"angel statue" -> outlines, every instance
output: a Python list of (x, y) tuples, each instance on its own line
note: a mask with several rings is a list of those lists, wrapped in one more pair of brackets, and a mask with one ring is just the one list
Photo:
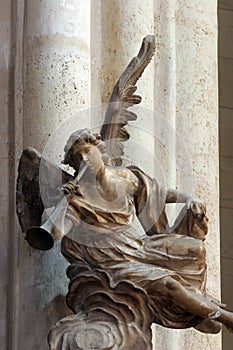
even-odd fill
[[(67, 304), (74, 314), (63, 318), (53, 326), (47, 339), (51, 350), (85, 349), (140, 350), (152, 350), (151, 333), (151, 324), (155, 323), (170, 328), (182, 329), (192, 327), (204, 333), (218, 333), (223, 323), (231, 332), (233, 328), (233, 313), (226, 310), (225, 305), (206, 294), (206, 267), (204, 242), (208, 229), (208, 223), (205, 204), (184, 193), (164, 188), (159, 181), (150, 177), (139, 168), (133, 165), (126, 167), (122, 166), (123, 143), (130, 137), (125, 127), (129, 121), (134, 121), (137, 117), (129, 108), (141, 102), (141, 97), (134, 94), (137, 88), (136, 84), (154, 54), (155, 48), (154, 36), (149, 35), (143, 39), (141, 48), (137, 56), (133, 58), (115, 85), (107, 110), (104, 123), (99, 134), (87, 129), (78, 130), (71, 135), (65, 146), (64, 163), (73, 168), (75, 172), (73, 176), (63, 171), (63, 181), (62, 192), (68, 204), (66, 210), (61, 210), (61, 200), (52, 214), (55, 218), (49, 228), (45, 226), (40, 227), (44, 206), (41, 196), (38, 178), (42, 156), (32, 148), (25, 149), (20, 160), (17, 193), (17, 204), (19, 221), (29, 244), (38, 249), (46, 250), (51, 248), (55, 237), (61, 237), (61, 252), (70, 264), (67, 270), (67, 274), (70, 280), (69, 290), (66, 298)], [(178, 216), (173, 226), (169, 226), (165, 210), (166, 203), (185, 203), (185, 208)], [(52, 207), (61, 188), (53, 188), (46, 204)], [(55, 178), (58, 170), (55, 165), (45, 162), (49, 177)], [(144, 233), (137, 231), (133, 224), (137, 216)]]

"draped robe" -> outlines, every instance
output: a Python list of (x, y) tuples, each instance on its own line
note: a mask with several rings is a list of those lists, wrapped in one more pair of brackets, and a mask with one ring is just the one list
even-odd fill
[[(167, 327), (178, 328), (184, 328), (194, 326), (203, 320), (199, 317), (183, 311), (182, 306), (171, 302), (166, 296), (150, 292), (156, 289), (156, 282), (163, 281), (164, 277), (169, 276), (175, 279), (184, 287), (197, 293), (205, 295), (206, 277), (205, 249), (203, 241), (192, 237), (192, 231), (205, 227), (205, 216), (201, 222), (194, 218), (189, 210), (185, 209), (185, 214), (177, 220), (177, 224), (173, 228), (169, 227), (165, 211), (166, 199), (166, 191), (159, 182), (146, 175), (139, 169), (131, 166), (130, 170), (137, 177), (139, 185), (137, 193), (133, 196), (126, 193), (125, 207), (118, 211), (111, 212), (111, 202), (108, 209), (94, 206), (85, 199), (81, 194), (73, 195), (70, 200), (66, 218), (72, 222), (73, 227), (69, 235), (64, 237), (62, 243), (62, 252), (71, 265), (68, 269), (68, 275), (73, 281), (86, 271), (93, 274), (97, 271), (103, 272), (108, 277), (110, 289), (114, 290), (120, 282), (129, 281), (148, 295), (153, 312), (153, 322)], [(144, 231), (132, 227), (137, 216)]]

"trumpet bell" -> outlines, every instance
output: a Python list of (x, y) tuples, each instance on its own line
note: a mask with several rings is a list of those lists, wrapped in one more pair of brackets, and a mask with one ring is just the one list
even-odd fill
[(38, 227), (36, 226), (28, 229), (26, 233), (26, 239), (31, 246), (37, 249), (42, 250), (49, 250), (53, 247), (54, 243), (54, 240), (49, 231), (48, 231), (42, 227)]

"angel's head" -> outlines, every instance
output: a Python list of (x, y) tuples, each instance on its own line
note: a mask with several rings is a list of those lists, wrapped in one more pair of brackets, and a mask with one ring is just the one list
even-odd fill
[(68, 164), (76, 170), (78, 170), (85, 154), (87, 154), (93, 147), (97, 147), (97, 148), (102, 155), (105, 153), (105, 143), (101, 140), (101, 136), (97, 133), (93, 133), (90, 129), (81, 129), (71, 134), (65, 146), (64, 150), (65, 154), (63, 164)]

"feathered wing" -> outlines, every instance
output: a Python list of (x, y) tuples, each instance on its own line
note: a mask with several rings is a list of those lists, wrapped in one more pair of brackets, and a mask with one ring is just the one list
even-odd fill
[(149, 63), (153, 56), (155, 51), (155, 40), (153, 35), (149, 35), (144, 38), (139, 52), (137, 56), (133, 58), (117, 82), (115, 86), (109, 102), (105, 117), (104, 123), (101, 129), (101, 137), (105, 142), (106, 140), (107, 152), (111, 159), (112, 164), (117, 166), (122, 164), (121, 156), (124, 154), (122, 142), (127, 141), (130, 136), (125, 127), (129, 121), (133, 121), (137, 119), (137, 115), (128, 109), (130, 107), (141, 102), (141, 96), (134, 94), (137, 89), (136, 84), (138, 80), (141, 76), (144, 70)]
[[(67, 182), (73, 178), (73, 176), (63, 171), (57, 166), (43, 159), (43, 161), (40, 153), (33, 148), (29, 147), (24, 150), (21, 156), (18, 169), (17, 187), (16, 196), (16, 203), (18, 219), (23, 232), (25, 232), (32, 226), (40, 226), (44, 209), (56, 205), (59, 200), (61, 183)], [(40, 171), (43, 171), (44, 182), (41, 187), (41, 181), (39, 181), (39, 177)]]

